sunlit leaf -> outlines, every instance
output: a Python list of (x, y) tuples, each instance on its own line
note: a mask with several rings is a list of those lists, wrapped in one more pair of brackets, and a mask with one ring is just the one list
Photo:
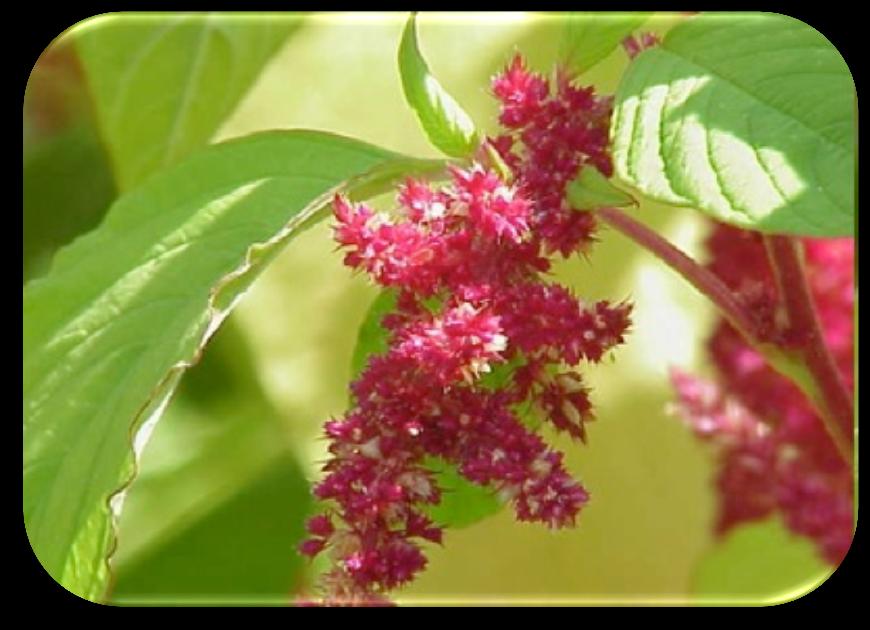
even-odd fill
[[(24, 511), (28, 537), (37, 556), (50, 575), (74, 592), (93, 598), (105, 588), (104, 556), (111, 537), (107, 533), (108, 498), (131, 476), (131, 438), (140, 450), (148, 432), (137, 429), (145, 419), (156, 420), (182, 372), (199, 357), (205, 343), (261, 269), (294, 234), (323, 215), (322, 209), (336, 190), (373, 189), (380, 178), (392, 182), (398, 171), (431, 167), (431, 163), (407, 159), (359, 142), (318, 132), (268, 132), (204, 149), (115, 202), (100, 227), (58, 252), (51, 272), (27, 286), (24, 292)], [(120, 509), (118, 494), (112, 507)]]
[(840, 54), (824, 36), (803, 22), (779, 14), (753, 14), (699, 15), (670, 30), (661, 45), (642, 52), (629, 67), (618, 89), (611, 132), (617, 176), (648, 196), (671, 204), (695, 207), (720, 220), (755, 230), (817, 236), (844, 236), (854, 234), (855, 212), (854, 192), (856, 95), (849, 69)]
[[(242, 603), (286, 603), (306, 567), (293, 549), (303, 534), (302, 523), (311, 503), (309, 485), (292, 455), (281, 413), (272, 405), (261, 384), (254, 354), (234, 314), (224, 323), (206, 347), (202, 360), (186, 372), (140, 459), (138, 475), (128, 494), (118, 526), (118, 546), (109, 558), (114, 579), (110, 595), (111, 602), (136, 603), (184, 601), (188, 603), (226, 600)], [(232, 575), (237, 590), (227, 589)], [(279, 496), (269, 497), (270, 486)]]

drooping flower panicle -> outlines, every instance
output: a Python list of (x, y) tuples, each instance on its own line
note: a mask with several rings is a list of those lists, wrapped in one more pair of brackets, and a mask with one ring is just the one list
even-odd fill
[[(398, 211), (389, 215), (339, 196), (334, 200), (335, 239), (345, 252), (345, 263), (396, 294), (396, 309), (381, 321), (389, 336), (388, 351), (371, 359), (351, 388), (355, 406), (343, 417), (325, 423), (330, 456), (314, 494), (329, 506), (307, 523), (310, 536), (299, 548), (304, 555), (330, 554), (334, 564), (321, 581), (326, 604), (372, 604), (385, 603), (385, 593), (408, 582), (426, 565), (422, 542), (441, 543), (443, 528), (428, 517), (426, 507), (440, 503), (442, 493), (432, 472), (423, 463), (433, 456), (451, 463), (467, 480), (487, 487), (511, 504), (518, 519), (557, 528), (573, 525), (589, 494), (566, 470), (562, 454), (551, 448), (517, 413), (531, 401), (553, 427), (585, 442), (586, 422), (594, 418), (589, 393), (576, 367), (583, 361), (596, 361), (621, 342), (630, 324), (629, 304), (585, 304), (567, 288), (543, 279), (550, 266), (546, 253), (584, 251), (591, 243), (594, 224), (589, 214), (570, 208), (564, 200), (564, 185), (584, 167), (610, 173), (606, 131), (609, 103), (560, 75), (557, 92), (551, 96), (548, 83), (515, 60), (492, 84), (503, 104), (501, 120), (509, 132), (493, 141), (512, 171), (512, 182), (481, 163), (449, 167), (450, 183), (437, 190), (424, 181), (407, 180), (397, 193)], [(488, 384), (485, 376), (496, 368), (508, 371), (497, 385)]]
[[(676, 370), (672, 377), (678, 398), (678, 408), (699, 437), (716, 445), (719, 464), (717, 483), (720, 500), (717, 530), (722, 535), (740, 524), (780, 514), (791, 531), (813, 539), (825, 560), (838, 565), (850, 547), (853, 530), (853, 470), (839, 455), (820, 418), (800, 390), (776, 371), (724, 320), (719, 322), (707, 346), (718, 372), (715, 383)], [(853, 311), (854, 307), (854, 241), (850, 239), (804, 239), (807, 276), (828, 346), (848, 387), (854, 387)], [(746, 302), (767, 339), (789, 344), (788, 334), (777, 317), (781, 306), (774, 278), (760, 234), (718, 224), (707, 243), (712, 258), (708, 267)]]

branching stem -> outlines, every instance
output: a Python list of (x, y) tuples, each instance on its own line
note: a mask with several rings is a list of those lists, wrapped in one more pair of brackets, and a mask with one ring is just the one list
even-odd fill
[(804, 271), (800, 242), (792, 236), (767, 236), (765, 241), (788, 318), (790, 338), (796, 340), (796, 345), (776, 344), (761, 338), (752, 314), (733, 291), (715, 275), (647, 226), (617, 209), (603, 208), (595, 212), (600, 219), (652, 253), (682, 276), (700, 292), (710, 299), (732, 326), (757, 350), (761, 353), (772, 367), (794, 382), (805, 394), (821, 417), (829, 434), (845, 461), (853, 462), (853, 400), (826, 345)]
[(844, 382), (826, 343), (806, 276), (802, 247), (798, 239), (790, 236), (772, 235), (764, 237), (769, 260), (773, 269), (788, 321), (789, 329), (796, 342), (796, 350), (810, 374), (815, 385), (814, 402), (838, 448), (850, 462), (853, 455), (854, 409), (852, 396)]

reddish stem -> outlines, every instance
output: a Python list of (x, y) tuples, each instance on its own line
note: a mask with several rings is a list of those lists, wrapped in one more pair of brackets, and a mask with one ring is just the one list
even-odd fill
[(746, 337), (754, 341), (757, 337), (756, 327), (752, 319), (736, 296), (718, 277), (695, 261), (681, 250), (648, 227), (615, 208), (601, 208), (596, 211), (596, 215), (608, 224), (618, 230), (655, 255), (680, 274), (700, 292), (711, 300), (734, 327)]
[[(788, 317), (791, 335), (802, 342), (798, 358), (813, 382), (799, 384), (821, 416), (827, 430), (845, 461), (853, 462), (853, 404), (851, 395), (846, 387), (825, 343), (802, 264), (800, 244), (795, 238), (781, 236), (765, 237), (769, 253)], [(596, 209), (596, 215), (606, 223), (624, 234), (652, 253), (680, 274), (691, 284), (714, 303), (729, 322), (750, 344), (761, 352), (776, 370), (787, 373), (776, 356), (794, 356), (794, 348), (781, 343), (776, 345), (762, 339), (751, 315), (731, 290), (715, 275), (651, 229), (616, 208)], [(793, 373), (789, 378), (795, 380)]]
[(789, 331), (795, 337), (801, 355), (818, 388), (818, 403), (824, 419), (839, 449), (850, 461), (852, 456), (854, 409), (852, 396), (845, 384), (825, 341), (805, 272), (803, 260), (802, 244), (795, 237), (774, 235), (765, 237), (765, 243), (788, 319)]

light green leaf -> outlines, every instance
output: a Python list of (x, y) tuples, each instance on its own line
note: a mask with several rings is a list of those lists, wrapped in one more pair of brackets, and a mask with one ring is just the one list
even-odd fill
[(809, 540), (789, 532), (777, 518), (755, 524), (741, 526), (733, 531), (702, 560), (695, 573), (692, 593), (704, 603), (754, 604), (758, 605), (783, 603), (796, 599), (813, 590), (831, 575), (833, 569), (821, 560), (815, 547)]
[(198, 359), (203, 347), (261, 268), (302, 228), (323, 216), (326, 204), (336, 191), (374, 190), (395, 179), (397, 172), (433, 168), (433, 162), (404, 158), (363, 143), (321, 132), (266, 132), (206, 148), (117, 200), (99, 227), (58, 252), (51, 272), (25, 287), (23, 308), (24, 366), (24, 508), (28, 539), (47, 572), (73, 592), (95, 598), (105, 587), (104, 557), (108, 543), (109, 496), (115, 495), (111, 506), (117, 514), (123, 494), (115, 491), (132, 478), (131, 440), (140, 451), (148, 432), (139, 427), (155, 422), (182, 372)]
[(470, 117), (443, 87), (431, 73), (419, 50), (416, 32), (416, 17), (412, 14), (408, 21), (404, 30), (398, 53), (399, 69), (403, 88), (406, 99), (415, 112), (427, 137), (433, 145), (447, 155), (460, 158), (469, 156), (478, 146), (480, 140)]
[(583, 73), (604, 59), (628, 36), (642, 25), (651, 16), (650, 12), (621, 12), (617, 13), (595, 12), (571, 12), (566, 20), (560, 56), (570, 69), (578, 73)]
[(293, 30), (299, 26), (301, 18), (293, 15), (137, 14), (110, 14), (96, 17), (77, 25), (71, 33), (88, 78), (103, 136), (112, 157), (116, 179), (121, 190), (128, 190), (155, 170), (174, 163), (209, 140), (223, 120), (232, 112), (267, 62)]
[(629, 195), (612, 184), (610, 180), (603, 175), (595, 167), (587, 167), (582, 169), (579, 175), (568, 184), (567, 191), (567, 197), (572, 207), (584, 210), (591, 210), (607, 207), (621, 207), (636, 204), (635, 200)]
[[(492, 490), (472, 483), (463, 477), (453, 465), (436, 458), (428, 458), (425, 465), (434, 472), (438, 485), (443, 491), (441, 504), (426, 509), (427, 514), (437, 523), (445, 527), (459, 528), (471, 525), (499, 511), (504, 505)], [(371, 356), (383, 353), (388, 349), (387, 331), (379, 324), (383, 317), (394, 309), (396, 302), (395, 292), (391, 290), (383, 290), (376, 298), (370, 307), (360, 328), (352, 359), (352, 374), (354, 378), (360, 374)]]
[(847, 64), (827, 39), (811, 27), (793, 18), (771, 14), (715, 14), (696, 16), (670, 31), (661, 46), (642, 52), (630, 66), (618, 89), (611, 132), (617, 176), (652, 198), (676, 205), (693, 206), (722, 221), (761, 231), (818, 236), (853, 235), (855, 218), (854, 167), (856, 100), (854, 85)]

